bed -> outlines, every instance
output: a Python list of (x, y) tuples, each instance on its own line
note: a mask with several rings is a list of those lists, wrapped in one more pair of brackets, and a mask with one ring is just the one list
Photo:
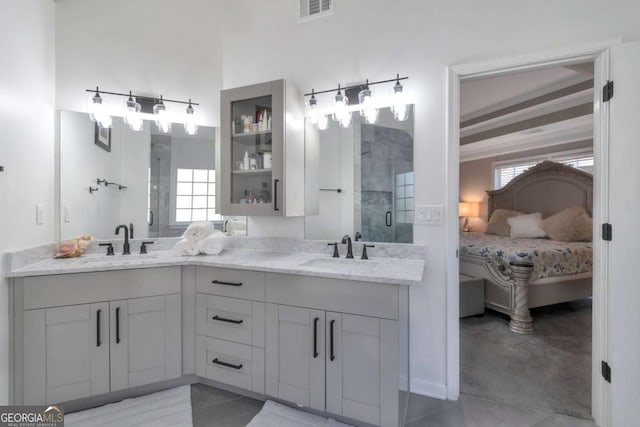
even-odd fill
[[(547, 239), (521, 239), (476, 233), (462, 233), (460, 239), (460, 273), (485, 279), (485, 307), (510, 315), (509, 329), (514, 332), (526, 334), (533, 332), (533, 320), (528, 309), (589, 297), (592, 293), (592, 242), (559, 242)], [(545, 218), (572, 206), (583, 206), (591, 215), (593, 198), (593, 183), (591, 175), (580, 170), (546, 160), (518, 176), (502, 189), (488, 192), (489, 218), (496, 209), (516, 210), (527, 213), (541, 212)]]

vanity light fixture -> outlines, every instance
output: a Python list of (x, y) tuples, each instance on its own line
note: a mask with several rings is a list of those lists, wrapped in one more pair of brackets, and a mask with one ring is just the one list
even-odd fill
[(89, 99), (88, 105), (89, 115), (91, 120), (98, 123), (101, 128), (110, 128), (112, 123), (111, 116), (108, 114), (106, 101), (101, 97), (98, 86), (96, 88), (95, 93), (93, 97)]
[(141, 131), (143, 128), (143, 121), (140, 116), (141, 108), (141, 104), (133, 99), (131, 91), (130, 90), (128, 99), (126, 102), (126, 107), (127, 111), (124, 119), (125, 123), (129, 126), (131, 130), (136, 131)]
[(407, 100), (406, 93), (403, 86), (400, 82), (400, 77), (398, 73), (393, 89), (391, 110), (394, 115), (394, 118), (398, 121), (407, 121), (409, 114), (409, 106)]
[(350, 126), (351, 122), (351, 112), (348, 108), (348, 97), (342, 94), (340, 84), (338, 86), (338, 91), (334, 98), (334, 107), (332, 116), (335, 121), (339, 122), (342, 127), (346, 128)]
[[(134, 131), (139, 131), (143, 129), (145, 120), (151, 120), (155, 122), (159, 130), (164, 133), (171, 133), (172, 123), (183, 123), (186, 134), (193, 135), (197, 134), (198, 126), (194, 106), (200, 105), (194, 102), (169, 99), (165, 99), (162, 95), (158, 98), (133, 94), (132, 91), (125, 93), (101, 91), (97, 88), (85, 90), (94, 94), (88, 101), (88, 111), (92, 120), (97, 122), (102, 127), (111, 127), (111, 116), (123, 117), (126, 124)], [(116, 106), (107, 105), (104, 99), (104, 94), (127, 97), (124, 109)], [(169, 102), (187, 105), (185, 113), (172, 112), (168, 110), (165, 104)]]
[(153, 106), (153, 110), (155, 117), (156, 115), (155, 123), (159, 130), (163, 133), (170, 133), (171, 131), (172, 124), (168, 117), (165, 105), (163, 101), (163, 97), (161, 94), (159, 101)]
[[(357, 110), (367, 123), (372, 124), (378, 122), (379, 108), (390, 107), (396, 121), (404, 121), (408, 119), (411, 105), (410, 99), (405, 88), (400, 82), (409, 79), (398, 74), (395, 78), (372, 82), (367, 79), (365, 84), (361, 84), (343, 87), (339, 84), (337, 88), (320, 91), (313, 89), (311, 93), (307, 93), (303, 96), (310, 96), (309, 102), (306, 114), (312, 124), (316, 125), (321, 130), (328, 129), (328, 121), (325, 114), (331, 114), (332, 118), (343, 127), (350, 127), (353, 112)], [(316, 95), (331, 93), (338, 90), (333, 99), (332, 109), (327, 110), (320, 109)], [(375, 85), (395, 83), (389, 95), (379, 91), (375, 94), (370, 87)], [(356, 105), (349, 105), (348, 90), (358, 91)]]
[(369, 82), (367, 78), (367, 80), (364, 89), (359, 92), (358, 96), (360, 107), (360, 115), (365, 118), (366, 122), (369, 124), (373, 124), (377, 122), (378, 118), (378, 110), (375, 104), (373, 97), (373, 93), (369, 87)]
[(198, 126), (196, 122), (196, 118), (194, 114), (195, 112), (193, 107), (191, 103), (191, 99), (189, 99), (189, 104), (186, 110), (186, 114), (185, 121), (184, 125), (185, 133), (192, 136), (196, 135), (198, 131)]

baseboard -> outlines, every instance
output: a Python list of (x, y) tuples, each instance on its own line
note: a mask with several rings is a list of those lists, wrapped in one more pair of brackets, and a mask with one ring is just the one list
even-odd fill
[(446, 385), (432, 382), (415, 378), (411, 380), (410, 385), (410, 389), (412, 393), (418, 394), (422, 395), (443, 400), (447, 400), (447, 390)]

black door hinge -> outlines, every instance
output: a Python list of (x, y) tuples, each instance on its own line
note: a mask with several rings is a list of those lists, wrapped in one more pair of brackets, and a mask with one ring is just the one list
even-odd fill
[(609, 383), (611, 383), (611, 368), (606, 361), (601, 361), (601, 369), (602, 377)]
[(609, 223), (605, 223), (603, 224), (602, 225), (602, 239), (606, 241), (612, 241), (612, 225)]
[(603, 102), (607, 102), (609, 101), (613, 98), (614, 92), (614, 82), (612, 81), (607, 81), (603, 88)]

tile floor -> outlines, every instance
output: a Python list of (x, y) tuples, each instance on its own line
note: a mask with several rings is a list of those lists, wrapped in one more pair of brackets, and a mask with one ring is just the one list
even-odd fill
[[(459, 401), (444, 401), (411, 394), (407, 416), (407, 427), (521, 427), (596, 427), (591, 421), (555, 414), (546, 409), (527, 408), (504, 404), (465, 395), (461, 396)], [(203, 385), (199, 384), (191, 386), (194, 427), (244, 427), (262, 407), (262, 402)]]

